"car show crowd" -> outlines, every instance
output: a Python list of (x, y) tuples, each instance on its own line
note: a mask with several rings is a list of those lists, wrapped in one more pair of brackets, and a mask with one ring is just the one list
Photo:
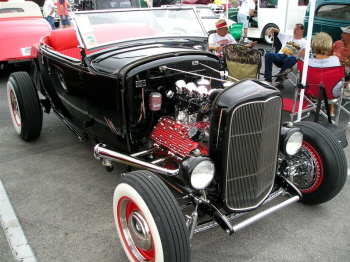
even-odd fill
[[(226, 7), (236, 9), (237, 14), (236, 21), (229, 20), (222, 15), (216, 20), (215, 25), (216, 32), (209, 34), (208, 49), (221, 57), (223, 47), (229, 44), (242, 44), (251, 48), (255, 46), (258, 42), (248, 39), (248, 25), (251, 18), (257, 16), (257, 5), (264, 6), (263, 2), (255, 0), (233, 0), (228, 2), (221, 0), (208, 1), (194, 0), (185, 0), (180, 3), (193, 4), (193, 3), (210, 5), (214, 13), (218, 5), (222, 7), (221, 12), (225, 11)], [(296, 24), (293, 35), (289, 35), (277, 28), (271, 28), (267, 33), (268, 37), (276, 34), (282, 44), (281, 49), (275, 53), (270, 52), (265, 55), (265, 79), (272, 84), (272, 74), (271, 72), (273, 64), (282, 69), (277, 73), (280, 75), (294, 66), (297, 59), (303, 58), (306, 43), (305, 36), (305, 28), (303, 24)], [(79, 6), (75, 2), (64, 0), (45, 0), (43, 3), (42, 12), (43, 16), (50, 25), (52, 30), (68, 28), (72, 26), (70, 15), (73, 5)], [(341, 27), (342, 33), (340, 36), (341, 40), (335, 41), (329, 51), (329, 55), (337, 57), (342, 65), (346, 68), (347, 76), (346, 80), (347, 82), (345, 87), (349, 89), (350, 45), (350, 31), (349, 26)], [(236, 22), (243, 25), (240, 35), (241, 39), (234, 38), (231, 30), (232, 24)], [(139, 7), (148, 7), (160, 5), (170, 1), (158, 1), (140, 0)], [(93, 1), (78, 1), (81, 7), (90, 2), (90, 7), (93, 6)], [(299, 1), (299, 5), (305, 5), (310, 1)], [(280, 78), (277, 76), (276, 82), (278, 86)], [(22, 3), (16, 1), (18, 6)]]

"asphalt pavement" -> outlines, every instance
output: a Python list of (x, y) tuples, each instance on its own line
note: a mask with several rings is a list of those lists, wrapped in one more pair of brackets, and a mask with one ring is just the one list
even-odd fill
[[(94, 159), (92, 151), (92, 142), (79, 142), (73, 133), (53, 114), (44, 114), (42, 134), (36, 141), (28, 142), (22, 141), (13, 128), (7, 103), (6, 84), (9, 72), (0, 72), (0, 178), (8, 195), (15, 213), (37, 261), (74, 262), (123, 262), (127, 260), (116, 233), (112, 207), (112, 196), (119, 175), (127, 169), (124, 165), (117, 165), (114, 172), (107, 173), (100, 163)], [(195, 235), (192, 241), (192, 262), (210, 261), (260, 261), (337, 262), (350, 261), (350, 229), (349, 225), (350, 207), (350, 188), (348, 179), (343, 189), (333, 200), (318, 206), (308, 206), (296, 203), (230, 236), (218, 227)], [(3, 230), (0, 227), (0, 262), (15, 262)], [(291, 95), (293, 88), (290, 83), (286, 84), (281, 90), (286, 97)], [(350, 145), (345, 150), (349, 164), (350, 156)], [(345, 125), (347, 120), (342, 116), (341, 124)], [(287, 120), (289, 115), (283, 112), (283, 117)], [(349, 140), (349, 129), (347, 135)]]

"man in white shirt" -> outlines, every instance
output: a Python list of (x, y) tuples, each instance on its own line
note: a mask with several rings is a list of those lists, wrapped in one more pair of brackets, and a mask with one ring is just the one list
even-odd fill
[(54, 31), (56, 28), (54, 23), (55, 11), (55, 7), (53, 1), (54, 0), (45, 0), (44, 9), (43, 7), (44, 12), (44, 16), (47, 21), (48, 21)]
[[(300, 24), (296, 24), (293, 31), (293, 35), (289, 35), (284, 33), (281, 33), (279, 29), (275, 28), (271, 28), (268, 32), (268, 36), (278, 33), (277, 37), (278, 37), (282, 45), (282, 49), (278, 53), (274, 53), (270, 52), (265, 54), (265, 80), (272, 83), (272, 68), (273, 64), (280, 68), (278, 75), (282, 74), (287, 70), (291, 70), (296, 63), (298, 58), (302, 58), (305, 53), (305, 49), (307, 42), (303, 37), (305, 30), (304, 25)], [(277, 83), (282, 79), (277, 77), (275, 81), (277, 86), (281, 83)]]
[[(231, 44), (236, 44), (236, 42), (232, 35), (227, 32), (229, 32), (228, 27), (228, 25), (225, 19), (220, 19), (215, 23), (217, 31), (217, 32), (210, 35), (208, 40), (209, 44), (209, 50), (212, 50), (215, 54), (219, 56), (222, 54), (222, 50), (224, 46)], [(258, 43), (256, 42), (252, 42), (246, 45), (248, 47), (252, 47)]]
[(237, 21), (238, 23), (242, 23), (243, 25), (244, 42), (248, 43), (251, 42), (247, 37), (248, 33), (248, 29), (249, 19), (250, 16), (256, 16), (255, 10), (256, 4), (256, 0), (244, 0), (242, 4), (239, 9), (237, 16)]

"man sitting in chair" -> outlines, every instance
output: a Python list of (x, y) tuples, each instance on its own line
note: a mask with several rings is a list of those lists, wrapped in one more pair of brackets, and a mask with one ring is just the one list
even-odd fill
[(274, 35), (274, 33), (278, 33), (277, 37), (278, 37), (282, 44), (282, 49), (277, 53), (266, 53), (265, 58), (265, 80), (272, 84), (272, 67), (274, 63), (280, 70), (277, 75), (274, 85), (276, 86), (281, 85), (282, 78), (278, 77), (288, 72), (292, 72), (292, 68), (296, 63), (298, 58), (302, 58), (304, 55), (307, 42), (303, 37), (305, 30), (304, 25), (300, 24), (296, 24), (293, 31), (293, 35), (290, 35), (280, 32), (280, 30), (276, 28), (271, 28), (268, 32), (268, 36)]
[[(208, 40), (209, 44), (209, 50), (213, 50), (215, 55), (221, 56), (223, 47), (230, 44), (236, 44), (236, 42), (232, 35), (227, 32), (229, 32), (228, 27), (228, 25), (225, 19), (220, 19), (215, 23), (217, 32), (210, 35)], [(251, 47), (252, 47), (258, 43), (256, 41), (250, 43), (244, 46)]]

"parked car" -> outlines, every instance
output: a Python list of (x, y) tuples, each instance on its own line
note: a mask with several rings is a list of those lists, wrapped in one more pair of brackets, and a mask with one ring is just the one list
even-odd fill
[[(334, 42), (341, 39), (342, 32), (340, 27), (345, 27), (350, 25), (350, 2), (347, 0), (316, 0), (315, 6), (315, 10), (313, 26), (313, 35), (319, 32), (325, 32), (329, 34), (332, 38)], [(305, 14), (304, 24), (307, 30), (309, 24), (310, 8), (310, 3)]]
[(49, 24), (42, 16), (40, 8), (36, 3), (29, 1), (20, 1), (16, 1), (0, 2), (0, 58), (0, 63), (1, 69), (5, 64), (12, 63), (29, 62), (31, 57), (31, 47), (39, 41), (42, 36), (49, 34), (51, 28)]
[[(184, 6), (192, 7), (196, 9), (199, 15), (204, 26), (206, 31), (208, 32), (214, 30), (216, 30), (215, 22), (219, 20), (220, 18), (213, 10), (210, 6), (206, 5), (198, 4), (193, 5), (189, 4), (187, 4)], [(230, 26), (236, 22), (230, 19), (226, 19), (228, 25)], [(181, 4), (179, 5), (177, 4), (176, 6), (181, 6)]]
[(182, 1), (177, 1), (178, 3), (187, 4), (199, 4), (206, 5), (211, 3), (211, 1), (209, 0), (184, 0)]
[(219, 15), (223, 15), (224, 13), (224, 9), (223, 5), (219, 4), (210, 3), (212, 4), (208, 4), (214, 12), (215, 14)]
[[(219, 20), (220, 18), (215, 14), (210, 6), (204, 5), (196, 5), (196, 8), (199, 12), (199, 14), (206, 30), (208, 31), (212, 30), (216, 30), (215, 22)], [(236, 22), (230, 19), (226, 19), (228, 25), (230, 26)]]
[[(248, 38), (263, 39), (266, 44), (272, 44), (272, 39), (266, 34), (272, 27), (280, 29), (283, 32), (293, 34), (293, 29), (296, 23), (303, 23), (305, 13), (307, 6), (308, 0), (300, 1), (302, 0), (257, 0), (256, 9), (257, 17), (251, 17), (249, 21)], [(237, 22), (237, 18), (238, 8), (232, 8), (234, 9), (229, 9), (228, 16), (231, 19)]]
[[(347, 162), (342, 148), (336, 138), (323, 127), (313, 122), (281, 123), (282, 99), (280, 91), (262, 81), (249, 79), (234, 83), (220, 79), (220, 59), (207, 50), (207, 35), (194, 9), (182, 6), (173, 7), (76, 12), (72, 17), (74, 28), (52, 31), (36, 45), (37, 58), (33, 59), (33, 78), (23, 71), (10, 74), (7, 86), (8, 101), (15, 130), (23, 140), (28, 141), (39, 138), (42, 129), (43, 109), (45, 113), (54, 112), (82, 142), (88, 138), (94, 142), (94, 155), (109, 172), (117, 162), (133, 167), (133, 171), (122, 174), (117, 183), (113, 199), (113, 212), (119, 239), (130, 261), (168, 261), (179, 262), (190, 261), (190, 240), (193, 234), (219, 225), (227, 234), (232, 234), (267, 215), (298, 201), (308, 205), (320, 204), (330, 200), (340, 192), (347, 178)], [(263, 206), (272, 200), (277, 202), (275, 206)], [(246, 218), (236, 223), (243, 214)], [(186, 27), (179, 28), (186, 20)]]
[(214, 0), (213, 3), (217, 5), (222, 7), (223, 11), (226, 11), (227, 8), (231, 8), (232, 6), (231, 1), (225, 0)]

